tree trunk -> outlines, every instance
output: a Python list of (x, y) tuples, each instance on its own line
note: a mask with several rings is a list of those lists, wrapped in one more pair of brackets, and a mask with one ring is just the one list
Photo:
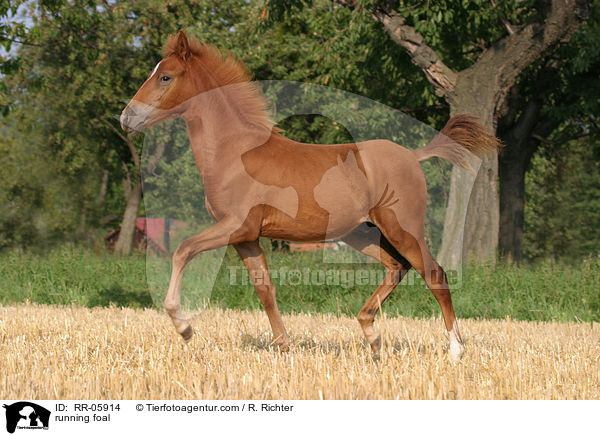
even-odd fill
[(106, 196), (108, 184), (108, 180), (109, 172), (107, 169), (104, 169), (100, 188), (98, 196), (96, 199), (96, 206), (99, 207), (104, 203)]
[(500, 134), (505, 146), (499, 158), (500, 198), (500, 220), (499, 253), (502, 258), (520, 263), (522, 256), (522, 247), (524, 228), (525, 181), (525, 175), (534, 154), (540, 145), (539, 137), (547, 137), (558, 125), (558, 121), (546, 118), (540, 119), (540, 112), (543, 104), (534, 98), (530, 100), (516, 122)]
[[(440, 250), (436, 257), (439, 263), (448, 271), (463, 263), (463, 252), (465, 233), (465, 224), (467, 212), (476, 175), (455, 167), (452, 171), (448, 204), (446, 208), (444, 223), (442, 243)], [(480, 162), (473, 159), (471, 166), (477, 171), (479, 170)]]
[[(123, 185), (127, 202), (121, 225), (119, 236), (114, 250), (119, 254), (123, 255), (127, 255), (131, 253), (135, 235), (136, 221), (138, 214), (142, 193), (142, 183), (140, 175), (141, 162), (135, 145), (132, 139), (134, 134), (133, 132), (126, 136), (109, 121), (103, 119), (102, 121), (116, 133), (124, 142), (128, 147), (135, 170), (134, 173), (139, 175), (134, 177), (127, 164), (123, 160), (122, 163), (125, 173), (125, 177), (123, 181)], [(107, 174), (105, 173), (103, 180), (103, 184), (107, 182)], [(101, 191), (101, 196), (105, 195)], [(132, 188), (133, 182), (135, 184)]]
[(135, 235), (136, 221), (141, 200), (142, 188), (142, 183), (138, 180), (134, 187), (127, 192), (127, 202), (125, 211), (121, 225), (119, 237), (115, 249), (116, 252), (121, 255), (127, 255), (131, 253), (133, 247), (133, 243)]
[(473, 162), (472, 167), (478, 171), (476, 176), (463, 169), (453, 167), (449, 198), (445, 216), (442, 244), (437, 258), (439, 263), (446, 268), (454, 268), (473, 259), (479, 262), (495, 262), (499, 229), (499, 203), (497, 189), (498, 165), (497, 156), (493, 155)]
[[(499, 160), (500, 192), (500, 220), (499, 249), (500, 257), (506, 260), (512, 260), (519, 264), (521, 260), (524, 225), (525, 185), (525, 173), (526, 169), (524, 159), (518, 159), (517, 156), (502, 156)], [(506, 145), (510, 147), (511, 143)]]
[[(447, 268), (454, 268), (473, 259), (479, 262), (495, 262), (499, 227), (499, 205), (497, 188), (498, 166), (497, 156), (493, 155), (474, 160), (473, 168), (478, 172), (475, 176), (460, 168), (453, 168), (448, 204), (446, 212), (441, 249), (437, 257), (440, 264)], [(489, 134), (495, 134), (496, 116), (496, 103), (501, 91), (491, 85), (483, 86), (487, 73), (485, 66), (480, 64), (477, 69), (466, 70), (459, 75), (453, 95), (449, 100), (451, 107), (451, 116), (466, 112), (477, 116), (480, 124), (487, 128)]]
[[(132, 173), (125, 162), (122, 162), (126, 177), (123, 181), (123, 184), (127, 202), (122, 222), (119, 236), (115, 249), (118, 254), (127, 255), (131, 253), (135, 236), (136, 222), (142, 195), (143, 185), (141, 179), (141, 173), (142, 163), (136, 149), (135, 145), (130, 136), (125, 136), (118, 131), (110, 122), (105, 121), (128, 146), (134, 166), (135, 171)], [(159, 141), (159, 142), (152, 154), (148, 155), (145, 163), (146, 173), (152, 173), (156, 167), (161, 158), (164, 153), (167, 141)], [(135, 186), (132, 188), (132, 179), (136, 180)], [(107, 174), (103, 182), (107, 181)]]
[(476, 261), (480, 263), (494, 263), (496, 259), (499, 229), (499, 205), (497, 181), (498, 177), (498, 163), (497, 154), (483, 159), (472, 189), (465, 220), (465, 229), (466, 229), (463, 246), (463, 262)]

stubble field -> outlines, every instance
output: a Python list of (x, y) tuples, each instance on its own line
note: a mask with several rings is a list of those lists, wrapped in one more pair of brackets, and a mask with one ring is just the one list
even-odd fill
[(460, 320), (467, 350), (459, 364), (451, 363), (446, 354), (447, 343), (440, 318), (422, 319), (379, 317), (375, 325), (383, 334), (383, 348), (380, 358), (375, 360), (367, 349), (357, 320), (341, 315), (283, 315), (291, 340), (291, 351), (282, 355), (270, 348), (272, 337), (265, 312), (207, 309), (194, 315), (192, 323), (196, 334), (188, 345), (177, 336), (166, 314), (153, 309), (88, 308), (20, 304), (0, 307), (0, 397), (7, 399), (370, 399), (600, 399), (600, 323), (531, 322), (507, 320)]

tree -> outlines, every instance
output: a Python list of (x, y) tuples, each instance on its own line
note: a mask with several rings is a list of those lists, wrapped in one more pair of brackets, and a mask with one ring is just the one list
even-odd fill
[(39, 139), (34, 132), (20, 130), (14, 127), (21, 117), (15, 111), (12, 114), (3, 117), (3, 123), (0, 127), (0, 181), (0, 232), (0, 249), (16, 245), (23, 246), (38, 245), (62, 238), (69, 225), (77, 220), (78, 210), (70, 200), (77, 197), (77, 192), (57, 181), (52, 156), (44, 153), (44, 159), (35, 159), (39, 152), (33, 144)]
[[(97, 199), (108, 174), (109, 195), (122, 195), (125, 204), (117, 250), (124, 255), (131, 251), (136, 219), (142, 198), (139, 157), (142, 141), (132, 139), (122, 134), (117, 118), (126, 100), (132, 97), (161, 56), (161, 49), (168, 35), (187, 26), (205, 27), (208, 35), (229, 33), (232, 17), (238, 18), (242, 7), (247, 5), (242, 0), (223, 1), (219, 5), (176, 1), (167, 4), (156, 0), (132, 0), (121, 2), (74, 0), (60, 0), (51, 2), (23, 3), (31, 25), (24, 29), (21, 23), (13, 23), (13, 27), (2, 28), (0, 38), (6, 41), (14, 41), (13, 35), (18, 29), (20, 37), (16, 58), (2, 64), (4, 73), (10, 73), (2, 82), (13, 100), (4, 107), (18, 106), (30, 114), (31, 126), (45, 139), (43, 147), (61, 157), (63, 174), (70, 176), (83, 191), (89, 191), (80, 198), (81, 221), (85, 223), (102, 208)], [(95, 187), (90, 190), (90, 173), (94, 173)], [(122, 181), (122, 187), (109, 181), (115, 179)], [(216, 13), (220, 20), (213, 20)], [(95, 225), (102, 218), (96, 217)]]
[(62, 174), (65, 182), (79, 187), (80, 232), (85, 234), (87, 221), (101, 218), (91, 210), (103, 206), (97, 202), (99, 186), (104, 184), (105, 174), (108, 170), (110, 178), (117, 177), (126, 180), (137, 151), (129, 143), (123, 144), (116, 130), (114, 116), (118, 111), (122, 97), (120, 86), (131, 81), (131, 72), (134, 72), (135, 50), (128, 40), (129, 36), (121, 32), (109, 10), (104, 6), (93, 7), (86, 1), (27, 4), (23, 6), (30, 23), (12, 62), (18, 65), (6, 79), (13, 98), (12, 106), (29, 115), (21, 120), (20, 128), (27, 126), (45, 140), (36, 144), (40, 150), (58, 156), (58, 172)]
[[(393, 40), (410, 54), (414, 63), (421, 68), (440, 96), (450, 104), (451, 115), (467, 112), (476, 114), (492, 134), (496, 131), (498, 120), (508, 109), (507, 102), (508, 93), (526, 68), (555, 50), (560, 43), (569, 39), (587, 13), (587, 2), (572, 3), (565, 0), (538, 1), (531, 4), (524, 2), (507, 2), (497, 6), (493, 1), (489, 3), (483, 1), (465, 2), (458, 6), (442, 0), (434, 5), (402, 2), (394, 9), (386, 2), (368, 2), (375, 7), (373, 14)], [(463, 259), (494, 260), (498, 242), (499, 210), (497, 191), (498, 168), (496, 155), (483, 159), (469, 196), (471, 178), (464, 173), (454, 169), (441, 251), (438, 257), (443, 265), (456, 265)], [(452, 33), (453, 42), (442, 43), (445, 34), (442, 28), (444, 24), (453, 24), (454, 29), (477, 29), (470, 38), (462, 39), (461, 31)], [(460, 217), (465, 209), (467, 214), (464, 228)], [(473, 61), (473, 54), (464, 55), (475, 49), (480, 55)], [(486, 36), (479, 44), (472, 38)], [(453, 69), (450, 62), (460, 67)], [(489, 30), (476, 25), (484, 24)]]
[(572, 263), (593, 255), (596, 259), (600, 250), (600, 134), (569, 140), (565, 143), (545, 144), (534, 157), (532, 161), (533, 171), (528, 171), (526, 188), (528, 199), (525, 208), (527, 230), (524, 236), (524, 256), (529, 259), (550, 258), (562, 258)]
[(509, 92), (508, 99), (509, 110), (498, 120), (498, 134), (506, 145), (499, 157), (500, 197), (500, 226), (499, 253), (501, 257), (520, 262), (523, 250), (525, 197), (525, 177), (535, 153), (550, 151), (556, 153), (556, 147), (566, 147), (571, 139), (598, 133), (595, 116), (599, 111), (600, 88), (597, 78), (597, 71), (600, 66), (600, 50), (597, 41), (600, 36), (600, 3), (596, 2), (590, 12), (590, 16), (580, 27), (568, 44), (564, 44), (552, 55), (532, 65)]
[[(496, 131), (499, 119), (509, 110), (508, 93), (529, 66), (545, 58), (570, 37), (586, 14), (589, 5), (581, 0), (573, 5), (563, 0), (527, 2), (515, 1), (496, 3), (492, 0), (423, 2), (411, 1), (339, 0), (329, 4), (352, 11), (353, 21), (359, 22), (358, 17), (367, 17), (379, 23), (394, 43), (408, 54), (414, 65), (420, 69), (435, 91), (450, 107), (450, 115), (465, 112), (475, 113), (492, 134)], [(446, 213), (444, 235), (439, 258), (445, 265), (454, 265), (470, 258), (482, 261), (495, 259), (498, 241), (499, 211), (497, 189), (497, 157), (484, 159), (473, 185), (471, 175), (457, 170), (453, 170), (449, 203)], [(305, 12), (322, 3), (303, 0), (293, 0), (284, 4), (274, 1), (268, 1), (262, 15), (277, 21), (289, 22), (297, 16), (299, 11)], [(360, 36), (355, 35), (354, 41), (360, 41)], [(346, 34), (356, 30), (349, 27)], [(461, 219), (466, 212), (466, 223)], [(384, 50), (377, 53), (385, 57)]]

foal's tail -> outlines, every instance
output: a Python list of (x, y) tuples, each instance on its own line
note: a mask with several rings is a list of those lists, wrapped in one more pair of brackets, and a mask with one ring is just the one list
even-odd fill
[(473, 169), (469, 163), (467, 151), (473, 153), (478, 156), (491, 152), (496, 153), (503, 146), (499, 139), (489, 134), (485, 131), (484, 127), (477, 123), (475, 117), (467, 114), (461, 114), (451, 118), (439, 134), (434, 137), (431, 142), (422, 149), (412, 150), (419, 162), (434, 157), (440, 157), (445, 159), (458, 166), (474, 172)]

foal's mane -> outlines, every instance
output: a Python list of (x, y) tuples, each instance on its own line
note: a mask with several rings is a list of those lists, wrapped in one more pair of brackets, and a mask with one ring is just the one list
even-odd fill
[[(258, 84), (252, 80), (253, 76), (242, 60), (229, 50), (222, 50), (211, 44), (203, 43), (190, 35), (187, 39), (190, 53), (198, 58), (198, 59), (212, 75), (220, 87), (226, 87), (227, 95), (233, 98), (237, 108), (247, 121), (255, 125), (272, 130), (279, 131), (274, 127), (276, 123), (270, 119), (268, 112), (268, 104)], [(177, 35), (170, 35), (163, 51), (164, 57), (180, 54)]]

